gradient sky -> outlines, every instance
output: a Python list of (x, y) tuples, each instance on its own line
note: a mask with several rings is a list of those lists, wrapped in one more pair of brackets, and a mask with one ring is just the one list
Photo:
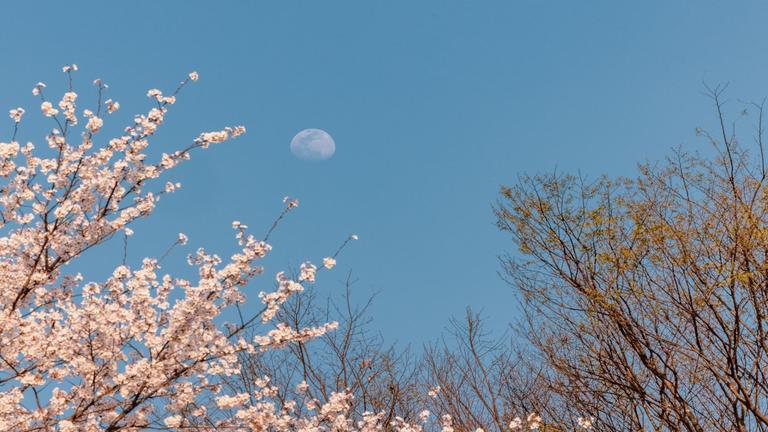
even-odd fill
[[(679, 1), (618, 2), (614, 1), (314, 1), (14, 2), (4, 5), (0, 34), (0, 108), (27, 107), (21, 138), (41, 145), (50, 123), (44, 123), (30, 90), (37, 81), (46, 81), (51, 97), (65, 89), (61, 65), (74, 62), (81, 68), (75, 77), (84, 107), (93, 99), (92, 79), (101, 78), (110, 85), (109, 96), (123, 104), (100, 137), (107, 138), (150, 107), (145, 90), (156, 87), (169, 91), (192, 70), (200, 72), (200, 81), (183, 93), (154, 143), (156, 152), (186, 146), (199, 132), (244, 123), (249, 133), (234, 142), (199, 153), (169, 177), (184, 184), (181, 191), (164, 199), (154, 216), (137, 226), (128, 251), (133, 264), (144, 255), (160, 256), (181, 229), (190, 237), (190, 244), (228, 255), (233, 251), (230, 223), (237, 218), (262, 233), (280, 211), (283, 195), (298, 197), (302, 203), (273, 236), (274, 253), (265, 263), (269, 274), (248, 288), (254, 293), (271, 287), (272, 274), (306, 259), (317, 261), (332, 252), (349, 233), (356, 232), (361, 239), (344, 252), (335, 271), (324, 275), (316, 289), (339, 293), (348, 270), (354, 271), (356, 299), (379, 293), (372, 310), (375, 325), (388, 340), (417, 344), (435, 338), (453, 316), (461, 315), (467, 305), (482, 311), (498, 331), (518, 316), (511, 289), (499, 278), (497, 256), (513, 247), (508, 237), (496, 230), (491, 209), (500, 184), (514, 182), (519, 173), (580, 172), (591, 179), (601, 174), (632, 175), (638, 161), (662, 159), (671, 147), (705, 148), (694, 136), (694, 127), (714, 126), (713, 112), (701, 84), (731, 82), (728, 95), (734, 100), (758, 100), (768, 95), (767, 2)], [(303, 128), (323, 128), (335, 138), (336, 156), (324, 162), (300, 161), (289, 152), (290, 139)], [(120, 254), (114, 245), (87, 257), (86, 278), (101, 278)], [(165, 267), (184, 272), (184, 253), (175, 250)], [(9, 136), (11, 124), (7, 118), (2, 134)]]

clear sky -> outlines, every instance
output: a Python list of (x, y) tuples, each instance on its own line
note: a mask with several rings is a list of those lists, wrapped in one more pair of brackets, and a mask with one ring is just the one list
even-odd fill
[[(587, 176), (633, 174), (637, 161), (661, 159), (672, 147), (704, 148), (694, 137), (694, 127), (714, 125), (710, 102), (702, 94), (702, 83), (731, 82), (729, 97), (757, 101), (768, 94), (768, 25), (768, 2), (678, 1), (619, 2), (615, 1), (240, 1), (12, 2), (4, 5), (0, 39), (0, 108), (27, 107), (28, 113), (20, 138), (44, 145), (45, 128), (30, 89), (38, 81), (48, 82), (51, 96), (64, 90), (63, 63), (77, 63), (82, 108), (94, 97), (90, 81), (101, 77), (110, 87), (108, 96), (123, 104), (100, 137), (107, 138), (149, 107), (145, 90), (156, 87), (169, 91), (192, 70), (200, 72), (200, 81), (183, 93), (154, 144), (159, 152), (187, 145), (198, 132), (243, 123), (249, 132), (233, 143), (208, 149), (171, 174), (184, 188), (163, 200), (155, 215), (137, 227), (128, 254), (133, 263), (146, 254), (161, 255), (180, 229), (190, 237), (190, 246), (203, 246), (227, 256), (233, 250), (230, 223), (237, 218), (262, 233), (280, 210), (285, 194), (299, 198), (302, 204), (273, 237), (274, 255), (265, 262), (269, 275), (248, 288), (254, 293), (271, 287), (273, 273), (307, 259), (317, 261), (332, 252), (350, 232), (361, 238), (344, 253), (335, 272), (326, 274), (316, 288), (333, 293), (351, 269), (359, 280), (355, 289), (358, 300), (378, 292), (372, 312), (378, 329), (390, 340), (419, 344), (433, 338), (468, 305), (482, 310), (498, 330), (518, 315), (511, 291), (498, 276), (497, 255), (513, 248), (507, 236), (495, 230), (491, 208), (500, 184), (514, 182), (518, 174), (557, 171), (580, 172)], [(336, 139), (336, 155), (325, 162), (299, 160), (288, 151), (292, 136), (304, 128), (323, 128)], [(86, 276), (100, 277), (119, 254), (115, 247), (90, 257)], [(168, 258), (168, 269), (183, 268), (184, 253), (177, 251)], [(9, 135), (12, 122), (6, 119), (3, 136)]]

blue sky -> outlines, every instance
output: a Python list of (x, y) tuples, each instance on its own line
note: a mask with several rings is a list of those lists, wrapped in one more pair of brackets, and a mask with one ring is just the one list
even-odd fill
[[(762, 2), (468, 1), (351, 1), (15, 2), (5, 6), (0, 34), (0, 108), (27, 107), (28, 113), (20, 139), (42, 144), (46, 129), (30, 91), (36, 81), (47, 81), (51, 95), (63, 90), (62, 64), (77, 62), (81, 105), (94, 98), (90, 82), (99, 77), (110, 85), (109, 96), (123, 104), (101, 136), (106, 138), (149, 107), (145, 90), (156, 87), (169, 91), (192, 69), (200, 72), (200, 81), (183, 93), (154, 143), (157, 152), (185, 146), (198, 132), (243, 123), (249, 132), (234, 143), (208, 149), (171, 174), (183, 190), (163, 200), (154, 216), (138, 226), (129, 251), (132, 262), (145, 255), (161, 255), (180, 229), (189, 235), (192, 244), (228, 255), (233, 250), (230, 223), (237, 218), (261, 233), (280, 210), (283, 195), (299, 197), (302, 205), (273, 236), (274, 253), (265, 263), (270, 274), (307, 259), (319, 261), (353, 231), (361, 238), (344, 253), (335, 272), (326, 274), (316, 288), (333, 294), (350, 269), (359, 280), (354, 289), (359, 300), (378, 292), (372, 311), (376, 326), (388, 340), (418, 344), (436, 337), (452, 316), (461, 315), (467, 305), (482, 311), (498, 331), (518, 316), (511, 289), (499, 279), (497, 255), (513, 248), (509, 238), (495, 229), (491, 208), (500, 184), (514, 182), (518, 174), (553, 171), (580, 172), (587, 176), (633, 174), (637, 161), (661, 159), (672, 147), (707, 148), (694, 137), (694, 127), (715, 125), (710, 103), (702, 94), (702, 83), (730, 82), (729, 97), (756, 101), (768, 94), (768, 59), (762, 43), (767, 39), (768, 4)], [(289, 151), (290, 138), (303, 128), (323, 128), (335, 138), (337, 152), (329, 161), (315, 162), (296, 159)], [(116, 246), (89, 257), (86, 276), (100, 277), (119, 254)], [(168, 258), (168, 269), (183, 269), (184, 254), (178, 251)], [(251, 286), (252, 294), (271, 286), (271, 275)]]

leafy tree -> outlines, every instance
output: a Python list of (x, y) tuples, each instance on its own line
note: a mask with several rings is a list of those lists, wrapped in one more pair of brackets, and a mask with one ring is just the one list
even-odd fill
[(664, 163), (640, 165), (637, 178), (601, 179), (591, 182), (569, 174), (525, 177), (512, 187), (503, 187), (495, 210), (499, 228), (511, 235), (521, 253), (502, 258), (507, 278), (519, 293), (526, 316), (525, 333), (534, 349), (531, 359), (544, 365), (544, 376), (553, 395), (548, 408), (555, 419), (565, 420), (586, 412), (596, 417), (595, 429), (607, 431), (645, 430), (654, 431), (768, 430), (768, 194), (763, 136), (763, 105), (751, 104), (748, 108), (755, 111), (754, 144), (744, 145), (737, 140), (736, 122), (729, 123), (724, 112), (723, 87), (710, 90), (718, 121), (717, 133), (696, 130), (714, 149), (711, 155), (677, 150)]

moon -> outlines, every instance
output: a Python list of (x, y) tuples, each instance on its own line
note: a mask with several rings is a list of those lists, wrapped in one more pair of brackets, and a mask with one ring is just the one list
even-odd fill
[(308, 160), (326, 160), (333, 156), (335, 152), (335, 143), (330, 134), (323, 130), (309, 128), (311, 129), (305, 129), (297, 133), (290, 142), (290, 150), (297, 158)]

